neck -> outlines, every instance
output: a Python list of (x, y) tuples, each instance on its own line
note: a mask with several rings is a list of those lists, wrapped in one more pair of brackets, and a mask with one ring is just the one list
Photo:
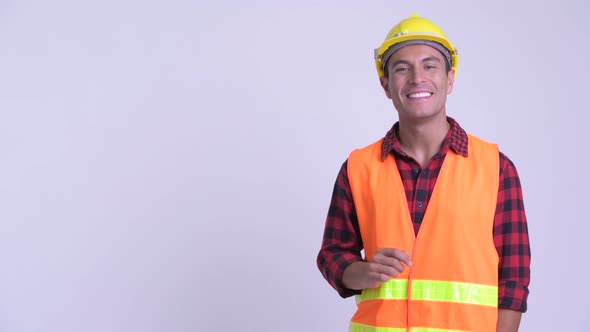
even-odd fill
[(406, 121), (400, 118), (399, 127), (399, 134), (402, 150), (417, 161), (423, 168), (439, 150), (451, 125), (447, 121), (446, 117), (442, 118), (431, 121), (420, 122)]

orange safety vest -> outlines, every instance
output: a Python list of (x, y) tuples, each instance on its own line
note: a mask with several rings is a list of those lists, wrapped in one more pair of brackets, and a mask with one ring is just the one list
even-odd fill
[(468, 134), (468, 158), (451, 151), (447, 153), (419, 231), (415, 237), (404, 187), (394, 158), (391, 153), (382, 161), (381, 156), (382, 139), (364, 148), (353, 151), (348, 160), (348, 175), (367, 261), (371, 261), (378, 248), (397, 248), (410, 253), (412, 266), (375, 289), (365, 289), (357, 298), (358, 308), (350, 323), (350, 332), (421, 332), (468, 331), (495, 332), (497, 320), (498, 288), (498, 255), (494, 245), (492, 232), (498, 192), (499, 170), (499, 154), (497, 146)]

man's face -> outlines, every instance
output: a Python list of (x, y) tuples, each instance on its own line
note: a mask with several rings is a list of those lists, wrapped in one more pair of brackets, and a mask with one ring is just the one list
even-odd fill
[(437, 116), (446, 117), (445, 105), (447, 95), (452, 92), (454, 71), (446, 72), (445, 57), (437, 50), (427, 45), (411, 45), (402, 48), (393, 54), (387, 62), (388, 72), (388, 77), (381, 77), (381, 84), (388, 98), (392, 99), (393, 103), (399, 114), (400, 120), (423, 120)]

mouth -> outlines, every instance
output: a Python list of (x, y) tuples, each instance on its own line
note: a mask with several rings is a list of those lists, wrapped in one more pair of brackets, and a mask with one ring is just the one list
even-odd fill
[(405, 96), (408, 98), (411, 99), (427, 98), (433, 95), (433, 93), (429, 92), (418, 92), (414, 93), (411, 93)]

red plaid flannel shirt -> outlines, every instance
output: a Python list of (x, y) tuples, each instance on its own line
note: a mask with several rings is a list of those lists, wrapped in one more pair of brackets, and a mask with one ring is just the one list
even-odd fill
[[(530, 279), (530, 250), (528, 232), (520, 182), (515, 166), (505, 154), (500, 153), (500, 171), (498, 196), (493, 231), (494, 242), (499, 255), (499, 307), (523, 312), (527, 310), (528, 287)], [(342, 283), (343, 272), (351, 263), (363, 260), (360, 253), (363, 246), (347, 173), (347, 163), (345, 161), (337, 177), (325, 226), (322, 245), (317, 258), (317, 264), (324, 277), (338, 292), (343, 297), (348, 297), (361, 292), (345, 288)], [(456, 121), (448, 117), (451, 128), (447, 134), (440, 150), (424, 168), (402, 151), (398, 135), (399, 122), (395, 124), (385, 137), (382, 146), (382, 154), (394, 153), (402, 179), (415, 232), (418, 232), (445, 156), (449, 152), (467, 156), (468, 136)]]

